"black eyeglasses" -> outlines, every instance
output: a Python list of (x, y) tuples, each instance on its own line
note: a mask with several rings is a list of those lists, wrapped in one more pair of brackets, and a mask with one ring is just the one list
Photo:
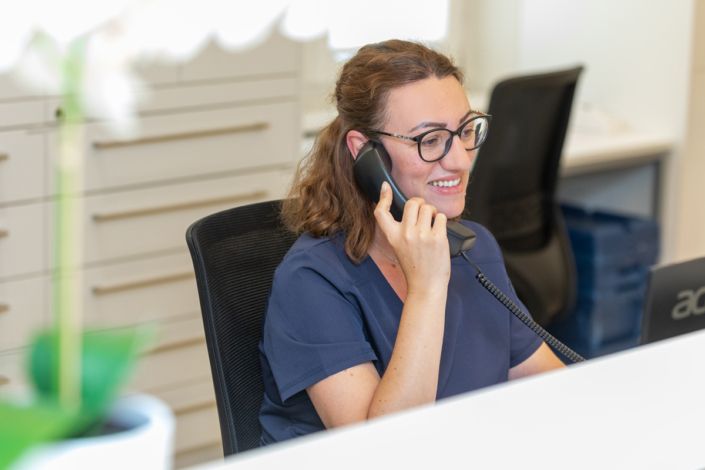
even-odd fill
[(432, 129), (417, 136), (411, 137), (379, 131), (372, 131), (372, 132), (397, 138), (413, 141), (417, 143), (419, 155), (421, 159), (427, 162), (434, 162), (439, 160), (446, 156), (452, 145), (453, 138), (458, 135), (465, 146), (466, 152), (479, 148), (485, 140), (488, 132), (491, 115), (473, 111), (473, 116), (459, 127), (455, 132), (444, 128)]

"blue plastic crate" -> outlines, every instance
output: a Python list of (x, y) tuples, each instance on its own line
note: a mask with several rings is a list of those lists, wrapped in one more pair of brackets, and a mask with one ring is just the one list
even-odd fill
[(635, 345), (638, 341), (645, 286), (649, 267), (656, 262), (659, 250), (658, 229), (657, 223), (652, 220), (602, 212), (590, 212), (574, 206), (561, 206), (575, 256), (578, 278), (578, 293), (575, 310), (566, 319), (549, 327), (549, 331), (570, 347), (585, 357), (594, 357)]
[(573, 312), (568, 318), (549, 327), (549, 331), (555, 336), (570, 347), (594, 352), (607, 343), (638, 337), (641, 323), (641, 315), (643, 304), (644, 286), (638, 286), (627, 291), (607, 293), (595, 292), (588, 296), (579, 295)]
[(639, 336), (645, 287), (641, 286), (631, 290), (615, 294), (606, 294), (598, 293), (589, 298), (578, 297), (574, 314), (577, 319), (588, 327), (582, 330), (584, 340), (588, 342), (592, 349), (597, 349), (607, 343)]
[(578, 290), (582, 293), (588, 293), (598, 289), (608, 289), (612, 286), (637, 285), (644, 284), (646, 281), (650, 265), (637, 263), (639, 264), (627, 264), (619, 266), (600, 267), (588, 264), (576, 264), (578, 279)]
[(562, 213), (568, 229), (573, 249), (577, 256), (576, 262), (587, 262), (601, 266), (614, 264), (615, 262), (628, 264), (641, 263), (651, 264), (655, 262), (658, 252), (658, 226), (655, 220), (597, 211), (590, 212), (578, 207), (567, 205), (561, 205)]

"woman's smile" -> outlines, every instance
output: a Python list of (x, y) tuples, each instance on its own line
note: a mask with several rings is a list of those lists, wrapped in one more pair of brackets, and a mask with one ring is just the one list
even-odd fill
[(461, 178), (457, 177), (456, 179), (437, 180), (429, 183), (435, 187), (456, 187), (460, 182)]

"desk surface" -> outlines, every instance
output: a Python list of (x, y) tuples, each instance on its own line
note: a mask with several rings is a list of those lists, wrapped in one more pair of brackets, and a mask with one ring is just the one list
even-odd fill
[(342, 429), (318, 434), (230, 458), (224, 463), (211, 463), (198, 468), (243, 470), (267, 468), (306, 469), (362, 469), (373, 464), (375, 468), (440, 469), (462, 468), (583, 469), (690, 469), (705, 468), (703, 437), (705, 382), (705, 330), (577, 365), (561, 370), (481, 390), (425, 407)]
[(666, 135), (655, 135), (633, 130), (618, 133), (605, 135), (583, 134), (576, 132), (572, 132), (567, 135), (560, 169), (562, 177), (613, 169), (652, 162), (659, 162), (664, 160), (674, 145), (674, 139)]

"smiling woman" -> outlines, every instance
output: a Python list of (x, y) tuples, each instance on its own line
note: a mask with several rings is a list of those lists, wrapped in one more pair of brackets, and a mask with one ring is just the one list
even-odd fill
[[(261, 411), (262, 445), (395, 412), (563, 365), (541, 340), (474, 281), (475, 270), (458, 258), (450, 260), (445, 221), (461, 217), (472, 160), (487, 131), (488, 117), (472, 111), (462, 86), (462, 73), (448, 58), (417, 43), (394, 40), (362, 47), (342, 68), (334, 94), (338, 115), (318, 136), (311, 152), (300, 165), (282, 215), (292, 230), (303, 233), (276, 271), (265, 314), (260, 352), (266, 390)], [(388, 185), (383, 186), (376, 206), (353, 179), (353, 164), (361, 148), (371, 139), (384, 146), (391, 159), (393, 177), (408, 200), (400, 223), (389, 213), (392, 197)], [(470, 254), (486, 275), (517, 304), (521, 306), (508, 279), (499, 248), (487, 230), (475, 223), (460, 221), (478, 235)]]

